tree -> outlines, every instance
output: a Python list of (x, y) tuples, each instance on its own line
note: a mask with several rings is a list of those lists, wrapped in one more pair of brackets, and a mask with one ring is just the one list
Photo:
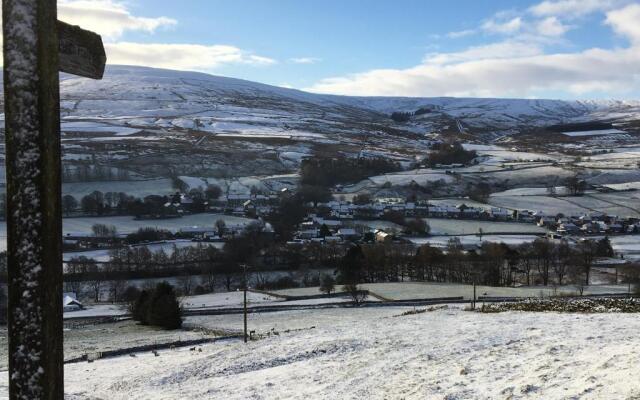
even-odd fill
[(78, 208), (78, 202), (74, 196), (70, 195), (64, 195), (62, 199), (62, 206), (63, 212), (67, 215), (74, 211)]
[(126, 288), (122, 293), (120, 297), (121, 301), (131, 303), (137, 300), (141, 293), (139, 289), (135, 286), (130, 285), (126, 287)]
[(321, 186), (303, 185), (298, 188), (298, 193), (301, 199), (305, 203), (313, 203), (314, 208), (317, 208), (318, 203), (324, 203), (329, 201), (332, 199), (332, 195), (330, 191), (327, 187)]
[(609, 239), (607, 235), (605, 237), (597, 241), (596, 248), (596, 253), (598, 257), (612, 257), (614, 256), (614, 252)]
[(586, 182), (578, 177), (577, 174), (567, 178), (566, 177), (565, 184), (571, 196), (581, 196), (586, 189)]
[(212, 200), (216, 200), (220, 197), (222, 193), (222, 189), (219, 186), (215, 185), (208, 185), (204, 192), (205, 196), (206, 196), (207, 200), (211, 201)]
[(217, 219), (215, 223), (216, 230), (219, 237), (223, 237), (224, 234), (226, 230), (226, 224), (224, 220), (222, 219)]
[(491, 187), (488, 183), (484, 182), (480, 182), (472, 187), (469, 193), (469, 198), (478, 202), (485, 203), (488, 201), (491, 194)]
[(149, 300), (148, 315), (148, 322), (152, 325), (161, 327), (165, 329), (179, 329), (182, 325), (182, 311), (172, 286), (166, 282), (162, 282), (157, 285)]
[(98, 224), (94, 224), (92, 227), (92, 231), (95, 237), (102, 238), (112, 238), (116, 237), (117, 233), (117, 229), (114, 225)]
[(365, 258), (361, 246), (357, 245), (352, 245), (347, 251), (340, 261), (339, 268), (338, 281), (345, 285), (357, 285), (361, 280), (364, 272)]
[(475, 150), (465, 150), (463, 146), (458, 142), (454, 143), (438, 143), (433, 145), (428, 157), (425, 161), (428, 165), (433, 166), (440, 164), (467, 164), (477, 157)]
[(116, 280), (111, 280), (108, 284), (110, 296), (112, 302), (121, 302), (122, 298), (127, 286), (127, 282), (123, 280), (115, 279)]
[(577, 248), (577, 252), (580, 265), (585, 278), (585, 286), (588, 286), (590, 281), (590, 271), (594, 262), (596, 256), (597, 248), (597, 243), (591, 239), (587, 239), (579, 242)]
[(327, 274), (323, 274), (321, 277), (319, 290), (324, 293), (328, 295), (335, 290), (335, 280), (331, 275)]
[(412, 114), (411, 112), (404, 112), (396, 111), (391, 114), (390, 117), (393, 121), (400, 123), (408, 122), (411, 118)]
[[(150, 291), (144, 290), (139, 292), (138, 296), (134, 298), (130, 305), (130, 311), (132, 315), (132, 319), (139, 322), (143, 325), (148, 325), (148, 321), (147, 317), (148, 313), (148, 308), (150, 296)], [(131, 293), (131, 291), (128, 292)]]
[(330, 230), (326, 224), (322, 224), (320, 228), (319, 233), (320, 237), (324, 238), (328, 236), (331, 236), (332, 234)]
[(368, 193), (362, 193), (353, 197), (352, 202), (357, 205), (366, 205), (372, 203), (372, 196)]
[(368, 292), (364, 290), (360, 290), (357, 284), (348, 284), (343, 286), (343, 291), (349, 294), (355, 306), (359, 306), (368, 296)]
[(85, 196), (81, 199), (81, 204), (82, 210), (86, 213), (93, 214), (102, 215), (104, 208), (104, 196), (102, 192), (98, 191), (95, 191), (90, 194)]
[(430, 233), (430, 227), (425, 220), (419, 218), (415, 218), (417, 219), (412, 219), (408, 220), (405, 224), (405, 232), (411, 234), (419, 234), (424, 235)]

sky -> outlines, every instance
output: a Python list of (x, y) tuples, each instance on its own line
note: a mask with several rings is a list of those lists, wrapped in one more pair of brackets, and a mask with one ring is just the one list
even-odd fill
[(109, 63), (198, 71), (316, 92), (349, 95), (505, 97), (582, 99), (589, 98), (639, 99), (640, 92), (640, 1), (620, 0), (550, 0), (518, 1), (490, 0), (188, 0), (58, 0), (59, 18), (103, 34)]

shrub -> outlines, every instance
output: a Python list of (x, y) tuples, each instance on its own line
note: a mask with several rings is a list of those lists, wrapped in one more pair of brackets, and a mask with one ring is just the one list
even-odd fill
[(132, 314), (132, 318), (144, 325), (151, 325), (160, 327), (166, 329), (179, 329), (182, 325), (182, 311), (175, 292), (172, 286), (166, 282), (160, 282), (153, 290), (149, 291), (143, 290), (131, 305), (130, 310)]
[(140, 290), (135, 286), (128, 286), (124, 291), (121, 296), (121, 300), (130, 303), (135, 301), (140, 295)]
[(335, 290), (335, 280), (331, 275), (327, 274), (323, 274), (320, 281), (320, 285), (319, 290), (324, 293), (329, 294)]
[(132, 315), (133, 320), (138, 321), (144, 325), (148, 325), (147, 316), (147, 310), (149, 298), (150, 296), (148, 291), (144, 290), (139, 293), (139, 294), (131, 303), (130, 307), (130, 311)]
[(452, 144), (440, 143), (433, 146), (432, 151), (425, 161), (428, 165), (433, 166), (437, 164), (456, 164), (454, 163), (466, 164), (470, 163), (477, 155), (475, 151), (471, 150), (465, 150), (461, 144), (456, 142)]
[(147, 310), (147, 320), (150, 325), (156, 326), (171, 330), (180, 328), (182, 325), (181, 308), (174, 290), (172, 286), (165, 282), (161, 282), (156, 287), (149, 299)]

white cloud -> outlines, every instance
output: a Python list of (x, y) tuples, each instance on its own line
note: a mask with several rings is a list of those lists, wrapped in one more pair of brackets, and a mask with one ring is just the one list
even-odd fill
[(553, 16), (544, 19), (538, 22), (536, 26), (536, 29), (539, 34), (546, 36), (563, 36), (571, 27), (562, 23), (557, 17)]
[(66, 22), (88, 28), (100, 34), (107, 40), (112, 40), (121, 37), (125, 31), (143, 31), (151, 33), (162, 27), (170, 27), (177, 24), (176, 20), (166, 17), (149, 18), (136, 16), (132, 15), (122, 3), (116, 2), (109, 0), (67, 0), (59, 2), (58, 9), (59, 19)]
[(288, 60), (291, 62), (297, 64), (314, 64), (318, 62), (323, 61), (319, 58), (313, 57), (300, 57), (296, 58), (292, 58)]
[(640, 43), (640, 4), (632, 4), (620, 9), (611, 11), (607, 13), (606, 24), (610, 25), (615, 32), (630, 39), (633, 43)]
[[(428, 54), (418, 66), (402, 69), (375, 69), (345, 76), (324, 79), (306, 89), (315, 92), (349, 95), (432, 96), (525, 97), (540, 97), (552, 92), (565, 97), (585, 96), (622, 96), (640, 93), (640, 4), (626, 0), (561, 0), (541, 2), (524, 13), (508, 11), (497, 14), (482, 24), (481, 31), (506, 35), (508, 39), (500, 42), (471, 47), (463, 51)], [(567, 43), (562, 37), (578, 23), (578, 18), (595, 12), (607, 14), (605, 22), (614, 32), (629, 39), (632, 44), (627, 48), (605, 49), (594, 48), (574, 53), (546, 54), (547, 45)]]
[[(177, 24), (175, 20), (165, 17), (151, 18), (135, 16), (126, 8), (125, 3), (112, 0), (60, 0), (58, 6), (59, 19), (72, 24), (97, 32), (103, 36), (108, 63), (147, 66), (174, 69), (209, 71), (226, 64), (241, 64), (257, 66), (267, 66), (277, 63), (274, 59), (262, 56), (228, 45), (173, 44), (163, 43), (136, 43), (117, 40), (127, 31), (140, 31), (153, 33), (160, 28), (173, 26)], [(0, 34), (0, 46), (3, 38)], [(0, 66), (3, 61), (0, 56)]]
[(463, 51), (447, 53), (433, 53), (426, 56), (423, 61), (424, 64), (444, 65), (468, 61), (487, 59), (498, 59), (524, 57), (538, 55), (543, 53), (543, 49), (537, 44), (530, 42), (511, 40), (494, 43), (484, 45), (471, 47)]
[(630, 49), (610, 50), (593, 49), (573, 54), (536, 55), (527, 57), (485, 59), (443, 64), (426, 63), (407, 69), (378, 69), (343, 77), (325, 79), (306, 89), (315, 92), (351, 95), (436, 96), (518, 97), (527, 97), (550, 91), (567, 93), (573, 95), (587, 94), (595, 90), (622, 94), (640, 88), (640, 52), (635, 48)]
[(109, 63), (114, 64), (139, 65), (184, 70), (199, 70), (203, 71), (210, 70), (225, 64), (242, 64), (262, 66), (271, 65), (277, 62), (272, 59), (251, 54), (233, 46), (219, 45), (213, 45), (209, 46), (192, 44), (154, 44), (123, 42), (105, 44)]
[(629, 1), (621, 0), (557, 0), (559, 1), (546, 0), (529, 8), (529, 11), (533, 14), (540, 17), (553, 16), (561, 17), (567, 19), (576, 18), (596, 12), (601, 12), (609, 10)]
[(517, 32), (523, 27), (523, 22), (521, 17), (517, 17), (504, 21), (499, 21), (492, 19), (487, 21), (482, 25), (482, 29), (489, 32), (493, 33), (508, 34), (512, 34)]
[(466, 30), (463, 30), (459, 31), (449, 32), (446, 36), (450, 38), (455, 39), (465, 37), (472, 35), (477, 32), (475, 31), (477, 30), (470, 29)]

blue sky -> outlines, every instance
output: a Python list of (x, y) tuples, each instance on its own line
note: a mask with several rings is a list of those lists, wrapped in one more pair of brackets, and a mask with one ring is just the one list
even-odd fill
[(342, 94), (432, 96), (444, 95), (467, 96), (590, 98), (637, 98), (640, 93), (640, 28), (636, 27), (640, 11), (639, 2), (622, 0), (473, 1), (409, 0), (330, 0), (314, 1), (292, 0), (188, 0), (181, 2), (162, 0), (60, 0), (60, 17), (104, 34), (110, 62), (193, 70), (315, 91)]

